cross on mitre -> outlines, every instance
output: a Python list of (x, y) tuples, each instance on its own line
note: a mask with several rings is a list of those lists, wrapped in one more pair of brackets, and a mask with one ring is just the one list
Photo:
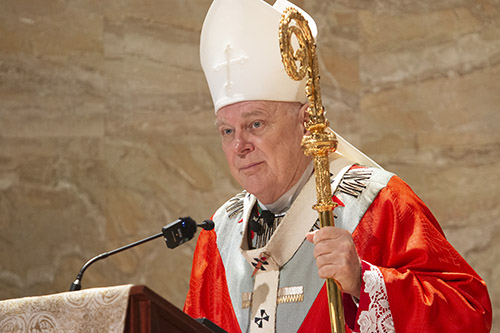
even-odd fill
[(226, 45), (224, 53), (225, 53), (225, 62), (218, 64), (215, 65), (214, 68), (215, 71), (218, 71), (225, 67), (226, 69), (226, 81), (225, 88), (227, 97), (228, 96), (230, 96), (233, 82), (231, 80), (231, 75), (230, 68), (231, 64), (242, 64), (248, 61), (248, 57), (244, 56), (243, 55), (236, 58), (231, 59), (231, 51), (232, 49), (230, 43), (226, 44)]

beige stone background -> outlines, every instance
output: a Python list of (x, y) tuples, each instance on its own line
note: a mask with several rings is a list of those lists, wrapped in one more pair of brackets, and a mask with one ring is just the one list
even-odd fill
[[(198, 60), (199, 32), (211, 0), (112, 0), (1, 0), (0, 5), (0, 299), (65, 292), (83, 263), (93, 256), (161, 231), (161, 227), (181, 216), (188, 215), (199, 221), (209, 217), (222, 202), (240, 188), (229, 176), (213, 124), (212, 105)], [(383, 165), (406, 180), (431, 208), (443, 227), (449, 240), (487, 282), (495, 311), (500, 309), (500, 2), (496, 0), (335, 0), (297, 0), (317, 20), (320, 32), (319, 44), (323, 99), (335, 129)], [(145, 284), (181, 308), (187, 291), (194, 241), (170, 251), (160, 238), (140, 247), (104, 260), (87, 269), (82, 286), (88, 287), (124, 284)], [(493, 331), (500, 332), (500, 317), (495, 317)]]

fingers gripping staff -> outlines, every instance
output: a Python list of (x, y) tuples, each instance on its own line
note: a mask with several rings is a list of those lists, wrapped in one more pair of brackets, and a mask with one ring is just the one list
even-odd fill
[[(308, 24), (302, 15), (295, 8), (287, 8), (281, 18), (279, 31), (280, 49), (284, 66), (287, 73), (292, 79), (299, 81), (308, 75), (306, 87), (306, 92), (309, 104), (308, 111), (310, 117), (309, 121), (305, 124), (309, 134), (305, 135), (302, 141), (302, 147), (305, 154), (313, 156), (316, 183), (317, 203), (312, 208), (318, 211), (321, 227), (334, 226), (333, 215), (333, 209), (336, 205), (332, 200), (328, 154), (335, 152), (337, 145), (337, 140), (326, 119), (321, 99), (319, 81), (319, 75), (315, 42)], [(334, 279), (327, 279), (328, 300), (332, 332), (345, 332), (345, 322), (340, 285)], [(294, 52), (293, 41), (298, 43), (298, 49)]]

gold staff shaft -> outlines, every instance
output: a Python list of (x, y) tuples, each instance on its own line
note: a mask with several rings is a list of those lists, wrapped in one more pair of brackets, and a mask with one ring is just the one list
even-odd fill
[[(313, 207), (318, 213), (321, 227), (334, 226), (333, 211), (336, 205), (332, 199), (328, 154), (336, 151), (337, 141), (334, 133), (328, 126), (321, 100), (317, 59), (315, 42), (308, 24), (304, 17), (294, 8), (287, 8), (281, 18), (279, 32), (280, 47), (283, 64), (288, 75), (295, 80), (301, 80), (308, 74), (306, 89), (309, 105), (308, 109), (309, 119), (305, 126), (309, 133), (303, 137), (302, 145), (305, 155), (313, 155), (314, 171), (316, 183), (317, 203)], [(326, 279), (331, 327), (333, 333), (345, 333), (344, 313), (342, 299), (342, 293), (339, 283), (333, 279)], [(294, 51), (292, 39), (298, 43), (298, 49)]]

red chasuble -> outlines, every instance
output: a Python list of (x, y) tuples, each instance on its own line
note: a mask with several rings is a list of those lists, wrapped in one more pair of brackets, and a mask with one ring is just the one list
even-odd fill
[[(395, 332), (489, 332), (491, 328), (492, 310), (485, 283), (447, 241), (438, 223), (424, 204), (402, 180), (394, 176), (373, 201), (353, 233), (353, 238), (359, 255), (363, 262), (363, 277), (359, 304), (355, 305), (350, 295), (344, 295), (344, 302), (347, 331), (364, 332), (382, 331), (382, 321), (389, 313), (381, 311), (377, 306), (388, 303)], [(215, 231), (204, 232), (200, 234), (194, 258), (190, 287), (184, 310), (194, 318), (204, 317), (208, 318), (229, 332), (241, 332), (229, 295), (224, 266), (218, 250)], [(299, 332), (330, 332), (330, 327), (326, 293), (326, 288), (322, 288), (300, 328)], [(382, 283), (386, 294), (372, 292), (378, 283)], [(372, 273), (372, 278), (366, 278), (367, 272)]]

